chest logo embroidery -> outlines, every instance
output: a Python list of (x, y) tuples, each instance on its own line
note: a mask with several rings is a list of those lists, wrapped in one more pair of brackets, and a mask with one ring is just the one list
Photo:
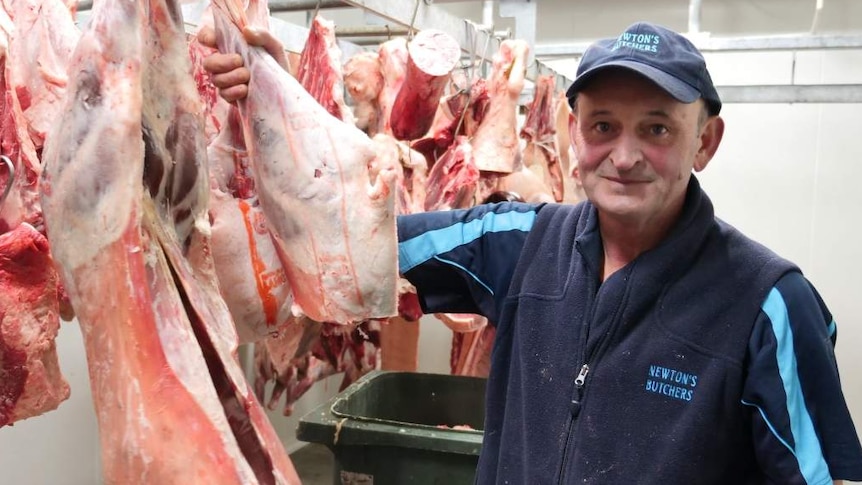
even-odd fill
[(646, 391), (662, 395), (687, 402), (692, 400), (698, 380), (698, 376), (693, 374), (662, 366), (650, 364), (645, 386)]

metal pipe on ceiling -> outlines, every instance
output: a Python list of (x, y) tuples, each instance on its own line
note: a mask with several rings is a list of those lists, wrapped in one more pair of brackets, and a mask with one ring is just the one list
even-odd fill
[(688, 33), (692, 34), (699, 33), (701, 28), (701, 24), (702, 0), (690, 0), (689, 5)]
[[(268, 4), (270, 12), (312, 11), (318, 9), (350, 8), (352, 7), (341, 0), (271, 0)], [(77, 7), (78, 11), (92, 10), (93, 5), (93, 0), (79, 0)]]
[(351, 7), (340, 0), (271, 0), (268, 4), (270, 12), (312, 11), (318, 9), (349, 8)]
[(739, 86), (720, 86), (716, 88), (723, 103), (776, 103), (780, 104), (813, 103), (862, 103), (862, 85), (856, 84), (832, 84), (828, 85), (761, 85)]
[(392, 26), (388, 25), (376, 26), (368, 25), (366, 26), (356, 26), (340, 27), (336, 26), (335, 31), (336, 37), (351, 37), (402, 36), (409, 34), (409, 28), (400, 26)]
[[(787, 51), (829, 49), (862, 49), (862, 34), (826, 34), (822, 35), (792, 34), (786, 35), (739, 37), (696, 37), (691, 40), (703, 52), (777, 51)], [(535, 47), (536, 55), (540, 57), (580, 57), (591, 43), (587, 42), (577, 43), (540, 44)]]

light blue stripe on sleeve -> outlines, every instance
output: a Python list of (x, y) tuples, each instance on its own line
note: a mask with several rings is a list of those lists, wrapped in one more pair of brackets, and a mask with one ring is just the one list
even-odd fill
[(514, 230), (529, 231), (535, 220), (536, 215), (535, 211), (523, 212), (512, 211), (500, 214), (489, 212), (477, 219), (464, 223), (457, 223), (447, 227), (427, 232), (415, 237), (399, 243), (399, 271), (403, 273), (439, 255), (444, 254), (462, 245), (467, 244), (479, 238), (485, 233), (500, 232)]
[(827, 329), (828, 334), (830, 338), (834, 336), (837, 328), (836, 325), (836, 321), (832, 320)]
[(831, 479), (812, 420), (805, 403), (797, 370), (797, 363), (793, 341), (793, 334), (786, 304), (780, 292), (774, 287), (761, 307), (770, 320), (777, 344), (776, 354), (779, 372), (784, 387), (790, 421), (790, 425), (795, 444), (794, 454), (798, 461), (800, 470), (807, 483), (824, 483)]

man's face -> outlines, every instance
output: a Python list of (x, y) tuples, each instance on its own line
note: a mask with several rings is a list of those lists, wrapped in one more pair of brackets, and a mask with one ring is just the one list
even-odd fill
[(577, 154), (579, 173), (586, 194), (603, 216), (640, 226), (673, 218), (681, 209), (692, 168), (700, 170), (705, 167), (716, 147), (704, 147), (702, 109), (702, 101), (687, 104), (677, 101), (647, 79), (626, 70), (610, 70), (601, 74), (579, 93), (575, 116), (570, 126), (573, 143)]

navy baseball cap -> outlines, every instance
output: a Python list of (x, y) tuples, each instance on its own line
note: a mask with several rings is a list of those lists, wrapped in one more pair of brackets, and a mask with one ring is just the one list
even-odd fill
[(571, 107), (577, 93), (587, 85), (598, 73), (610, 68), (624, 68), (641, 74), (656, 84), (673, 97), (683, 103), (690, 103), (703, 98), (711, 115), (718, 115), (722, 104), (708, 71), (703, 56), (691, 42), (680, 34), (658, 25), (647, 22), (639, 22), (630, 26), (617, 38), (599, 40), (590, 46), (584, 54), (578, 67), (577, 76), (566, 94)]

